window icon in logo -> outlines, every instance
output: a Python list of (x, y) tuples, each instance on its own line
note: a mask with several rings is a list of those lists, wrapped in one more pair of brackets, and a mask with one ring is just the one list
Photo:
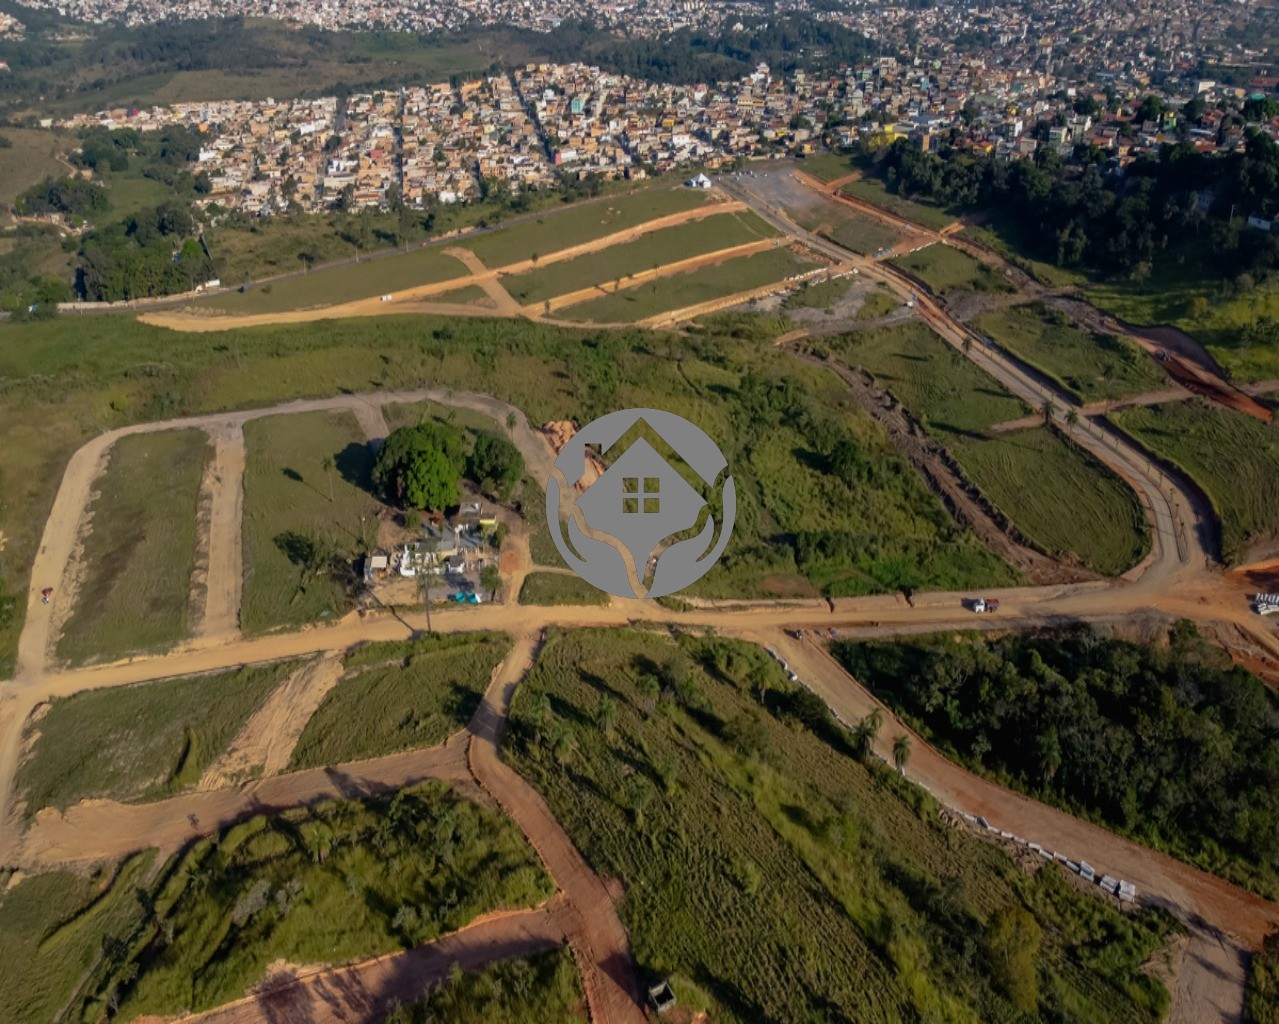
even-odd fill
[[(735, 517), (735, 488), (722, 453), (705, 433), (685, 419), (661, 410), (635, 409), (609, 414), (585, 426), (562, 448), (547, 486), (547, 518), (558, 550), (572, 569), (594, 586), (623, 597), (655, 597), (679, 591), (704, 575), (724, 551)], [(586, 471), (587, 449), (610, 466), (592, 485), (576, 493)]]

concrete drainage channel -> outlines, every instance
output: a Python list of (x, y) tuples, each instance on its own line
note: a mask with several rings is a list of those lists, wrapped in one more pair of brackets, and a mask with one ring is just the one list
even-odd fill
[[(970, 825), (977, 827), (991, 835), (1023, 847), (1049, 861), (1061, 864), (1085, 881), (1094, 883), (1123, 903), (1135, 903), (1137, 891), (1133, 883), (1107, 875), (1097, 876), (1093, 867), (1083, 860), (1075, 860), (1060, 852), (1046, 849), (1043, 845), (991, 825), (986, 819), (945, 803), (924, 783), (912, 779), (911, 783), (927, 791), (941, 807)], [(812, 687), (795, 673), (776, 650), (766, 646), (766, 651), (780, 666), (791, 681), (799, 683), (816, 696), (820, 696)], [(831, 708), (831, 714), (844, 729), (852, 732), (855, 727)], [(888, 766), (889, 760), (873, 750), (870, 754)]]

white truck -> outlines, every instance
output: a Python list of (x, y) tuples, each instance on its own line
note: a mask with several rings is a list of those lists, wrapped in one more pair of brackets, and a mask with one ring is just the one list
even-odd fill
[(970, 607), (973, 612), (979, 614), (997, 612), (1000, 606), (999, 600), (994, 598), (988, 598), (980, 597), (970, 601)]

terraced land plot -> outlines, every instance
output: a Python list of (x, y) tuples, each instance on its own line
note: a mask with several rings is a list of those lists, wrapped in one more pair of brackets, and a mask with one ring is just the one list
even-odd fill
[(805, 229), (826, 237), (847, 249), (863, 255), (873, 255), (883, 249), (891, 248), (903, 239), (904, 233), (872, 216), (830, 199), (813, 196), (817, 201), (802, 206), (796, 205), (788, 209), (791, 216)]
[(1051, 555), (1073, 556), (1102, 574), (1119, 574), (1140, 560), (1149, 546), (1144, 517), (1135, 494), (1101, 463), (1055, 431), (1042, 427), (1000, 434), (990, 433), (991, 426), (1030, 415), (1030, 410), (958, 352), (948, 347), (920, 323), (848, 336), (840, 352), (843, 359), (872, 373), (926, 429), (944, 442), (971, 481), (1033, 544)]
[(469, 272), (464, 264), (437, 247), (417, 249), (407, 253), (322, 269), (298, 276), (250, 287), (247, 291), (215, 295), (194, 301), (191, 306), (202, 311), (239, 315), (282, 312), (337, 305), (466, 276)]
[(510, 650), (510, 639), (501, 633), (428, 636), (412, 643), (368, 644), (348, 654), (341, 680), (331, 689), (304, 730), (293, 753), (290, 767), (299, 768), (345, 763), (438, 744), (466, 725), (478, 706), (495, 668)]
[(751, 211), (738, 211), (709, 217), (645, 234), (633, 241), (567, 260), (555, 262), (523, 274), (502, 278), (501, 284), (520, 304), (536, 303), (596, 285), (624, 284), (627, 277), (646, 272), (654, 272), (663, 265), (776, 236), (777, 232)]
[(569, 320), (599, 323), (633, 322), (772, 284), (820, 265), (782, 247), (654, 280), (571, 307), (564, 314)]
[(212, 448), (204, 431), (189, 429), (122, 437), (109, 451), (105, 473), (96, 485), (97, 493), (90, 506), (91, 518), (81, 561), (83, 576), (77, 589), (74, 607), (55, 648), (58, 659), (76, 663), (92, 659), (109, 660), (129, 653), (172, 645), (188, 635), (196, 554), (197, 513), (202, 475)]
[(1180, 468), (1203, 489), (1211, 501), (1219, 521), (1223, 556), (1228, 563), (1244, 563), (1268, 554), (1275, 538), (1279, 536), (1279, 434), (1274, 426), (1233, 411), (1193, 401), (1121, 410), (1111, 415), (1115, 422), (1158, 456)]
[(895, 258), (890, 262), (920, 279), (936, 294), (949, 297), (964, 293), (995, 293), (1012, 291), (1012, 287), (999, 272), (958, 249), (939, 243), (933, 243), (913, 253)]
[[(1056, 866), (1025, 876), (1002, 850), (940, 822), (930, 798), (889, 770), (851, 757), (847, 738), (821, 703), (790, 683), (761, 649), (721, 638), (680, 638), (633, 629), (553, 633), (515, 698), (503, 756), (540, 790), (578, 848), (600, 874), (618, 879), (626, 894), (620, 910), (642, 973), (669, 977), (681, 1005), (722, 1022), (818, 1020), (833, 1006), (843, 1020), (1016, 1020), (1012, 998), (1044, 1015), (1082, 1022), (1155, 1022), (1167, 1007), (1167, 991), (1137, 969), (1165, 936), (1169, 920), (1153, 911), (1126, 916), (1073, 886)], [(1038, 922), (1039, 947), (1031, 992), (1013, 990), (983, 956), (962, 954), (1022, 911)]]
[(372, 453), (352, 413), (316, 412), (265, 417), (248, 422), (245, 428), (247, 454), (243, 532), (245, 573), (241, 622), (245, 632), (257, 632), (279, 626), (300, 624), (344, 612), (352, 603), (347, 583), (358, 551), (362, 530), (374, 519), (377, 503), (370, 490)]
[(1036, 303), (984, 313), (972, 325), (991, 336), (995, 341), (1084, 402), (1095, 402), (1152, 392), (1169, 386), (1168, 378), (1137, 345), (1119, 336), (1093, 333), (1073, 326), (1065, 315)]
[(899, 217), (935, 230), (942, 230), (956, 219), (941, 208), (921, 202), (912, 201), (889, 191), (881, 181), (871, 176), (866, 176), (841, 187), (841, 192), (879, 207)]
[(487, 267), (496, 268), (530, 259), (535, 255), (544, 255), (635, 227), (648, 221), (704, 206), (710, 201), (706, 192), (684, 188), (678, 189), (657, 188), (575, 205), (504, 229), (459, 239), (456, 244), (473, 252)]
[(19, 769), (15, 784), (29, 816), (46, 806), (62, 810), (81, 800), (100, 798), (129, 802), (159, 799), (194, 785), (206, 769), (226, 748), (255, 709), (298, 665), (290, 662), (83, 693), (52, 701), (45, 713), (28, 725), (27, 741), (35, 740), (33, 752)]

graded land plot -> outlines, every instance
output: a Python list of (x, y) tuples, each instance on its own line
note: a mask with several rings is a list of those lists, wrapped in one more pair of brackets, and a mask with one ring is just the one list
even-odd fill
[(1141, 408), (1124, 409), (1110, 415), (1116, 423), (1156, 455), (1179, 468), (1202, 488), (1212, 503), (1219, 524), (1223, 557), (1228, 564), (1245, 563), (1272, 553), (1273, 543), (1279, 535), (1279, 434), (1273, 426), (1234, 411), (1192, 400)]
[(486, 291), (480, 285), (469, 285), (429, 297), (426, 301), (437, 303), (444, 303), (464, 305), (473, 305), (479, 307), (495, 308), (493, 301)]
[(831, 313), (834, 307), (844, 296), (854, 283), (851, 278), (843, 277), (814, 283), (810, 282), (786, 297), (782, 304), (783, 309), (788, 310), (808, 308), (813, 309), (823, 309)]
[(57, 658), (74, 663), (113, 657), (172, 644), (187, 636), (196, 553), (197, 511), (204, 468), (211, 451), (207, 435), (201, 430), (186, 429), (122, 437), (109, 450), (107, 465), (89, 509), (91, 517), (84, 543), (80, 579), (73, 609), (56, 645)]
[(432, 1024), (435, 1020), (454, 1024), (590, 1024), (585, 998), (572, 954), (562, 948), (528, 958), (497, 964), (482, 971), (456, 976), (421, 1001), (397, 1008), (382, 1024)]
[(996, 506), (1006, 512), (1024, 536), (1041, 550), (1060, 560), (1076, 556), (1085, 564), (1103, 575), (1120, 575), (1141, 560), (1150, 548), (1142, 506), (1131, 489), (1091, 455), (1051, 428), (1038, 427), (978, 441), (959, 441), (952, 449), (966, 474)]
[(103, 1019), (113, 992), (121, 1020), (144, 1016), (173, 1017), (214, 1007), (242, 997), (277, 963), (290, 972), (304, 966), (363, 960), (425, 943), (463, 927), (485, 912), (536, 906), (551, 896), (554, 888), (512, 821), (462, 798), (442, 783), (426, 783), (383, 797), (325, 802), (271, 816), (260, 815), (199, 840), (168, 862), (156, 876), (120, 894), (134, 910), (106, 946), (115, 954), (101, 959), (62, 1019), (70, 1024)]
[(370, 490), (371, 450), (352, 413), (317, 412), (271, 416), (249, 421), (244, 428), (247, 452), (243, 533), (245, 574), (241, 620), (245, 632), (258, 632), (278, 626), (299, 624), (346, 611), (352, 601), (342, 573), (353, 565), (361, 535), (361, 517), (371, 522), (377, 503)]
[(554, 262), (519, 275), (502, 278), (501, 284), (520, 304), (536, 303), (592, 286), (623, 285), (626, 279), (640, 273), (654, 271), (663, 265), (776, 236), (778, 232), (751, 211), (738, 211), (712, 216), (648, 233), (632, 241), (567, 260)]
[(586, 202), (540, 216), (513, 226), (457, 240), (456, 244), (471, 251), (488, 267), (497, 268), (555, 252), (638, 226), (648, 221), (704, 206), (710, 201), (706, 192), (687, 188), (653, 188), (642, 191)]
[(841, 192), (879, 207), (894, 215), (934, 230), (940, 230), (953, 223), (956, 218), (939, 207), (919, 201), (913, 201), (889, 191), (881, 180), (868, 175), (842, 186)]
[(10, 206), (20, 194), (49, 177), (66, 176), (68, 168), (58, 160), (58, 156), (77, 143), (71, 134), (45, 129), (0, 127), (0, 135), (12, 144), (7, 147), (0, 147), (0, 205)]
[(826, 183), (845, 177), (855, 170), (851, 157), (847, 155), (833, 152), (825, 152), (804, 157), (795, 164), (796, 169)]
[(504, 430), (504, 425), (483, 414), (474, 410), (427, 401), (412, 403), (388, 403), (381, 408), (389, 429), (393, 431), (402, 427), (410, 427), (426, 422), (435, 422), (451, 426), (466, 433), (493, 432)]
[(1065, 314), (1036, 303), (984, 313), (972, 325), (993, 337), (996, 342), (1085, 402), (1096, 402), (1157, 391), (1168, 386), (1168, 379), (1149, 356), (1135, 344), (1119, 336), (1095, 333), (1073, 326)]
[(962, 293), (986, 293), (1009, 292), (1012, 288), (999, 271), (955, 248), (941, 243), (933, 243), (915, 252), (888, 261), (919, 279), (936, 294), (949, 297)]
[(860, 320), (876, 319), (892, 312), (903, 304), (901, 298), (881, 284), (868, 294), (863, 304), (858, 311), (856, 318)]
[(554, 606), (561, 605), (606, 605), (609, 601), (609, 595), (588, 583), (575, 574), (544, 572), (533, 572), (526, 577), (518, 595), (518, 603), (525, 605)]
[(769, 250), (661, 278), (570, 307), (564, 314), (568, 319), (590, 322), (634, 322), (663, 313), (681, 309), (782, 281), (820, 265), (781, 246)]
[(285, 279), (249, 287), (247, 291), (221, 294), (196, 300), (190, 307), (206, 312), (240, 315), (278, 312), (336, 305), (466, 276), (469, 272), (462, 262), (437, 247), (415, 249), (410, 252), (327, 268)]
[(109, 936), (125, 934), (140, 912), (135, 892), (144, 885), (156, 857), (152, 850), (132, 857), (117, 865), (99, 866), (90, 877), (61, 871), (28, 876), (0, 889), (0, 952), (5, 968), (5, 982), (0, 987), (0, 1018), (11, 1024), (43, 1024), (55, 1020), (81, 1020), (78, 1016), (61, 1016), (64, 1009), (102, 959), (103, 943)]
[[(1143, 515), (1135, 495), (1099, 461), (1056, 433), (1041, 427), (1016, 433), (990, 434), (990, 426), (1029, 415), (1024, 404), (920, 323), (848, 335), (840, 352), (845, 361), (870, 371), (924, 427), (945, 443), (971, 480), (1030, 541), (1051, 555), (1072, 555), (1099, 572), (1112, 574), (1124, 571), (1141, 558), (1148, 546)], [(1060, 509), (1075, 507), (1080, 501), (1090, 514), (1063, 516)]]
[[(942, 822), (930, 797), (885, 767), (852, 756), (850, 740), (820, 701), (787, 680), (762, 649), (720, 638), (682, 637), (632, 629), (551, 633), (528, 680), (516, 693), (504, 756), (543, 793), (556, 817), (597, 872), (618, 879), (626, 895), (620, 909), (641, 971), (669, 978), (681, 1005), (721, 1023), (818, 1019), (833, 1005), (846, 1020), (1012, 1020), (1021, 1012), (1082, 1022), (1155, 1021), (1167, 1010), (1168, 992), (1138, 969), (1173, 927), (1159, 910), (1122, 914), (1097, 897), (1077, 890), (1057, 866), (1027, 876), (1001, 849)], [(1022, 984), (987, 957), (962, 952), (986, 948), (1008, 934), (1028, 959)]]
[(346, 659), (344, 675), (328, 693), (301, 735), (291, 757), (290, 769), (330, 765), (377, 757), (410, 749), (435, 746), (466, 725), (477, 708), (495, 668), (510, 650), (510, 638), (497, 632), (430, 636), (408, 643), (369, 644), (354, 650)]
[(205, 769), (224, 751), (249, 717), (298, 665), (295, 661), (87, 692), (51, 701), (46, 712), (27, 723), (27, 738), (36, 737), (33, 754), (20, 766), (14, 785), (29, 817), (46, 806), (62, 810), (81, 800), (99, 798), (134, 802), (161, 798), (196, 784)]

